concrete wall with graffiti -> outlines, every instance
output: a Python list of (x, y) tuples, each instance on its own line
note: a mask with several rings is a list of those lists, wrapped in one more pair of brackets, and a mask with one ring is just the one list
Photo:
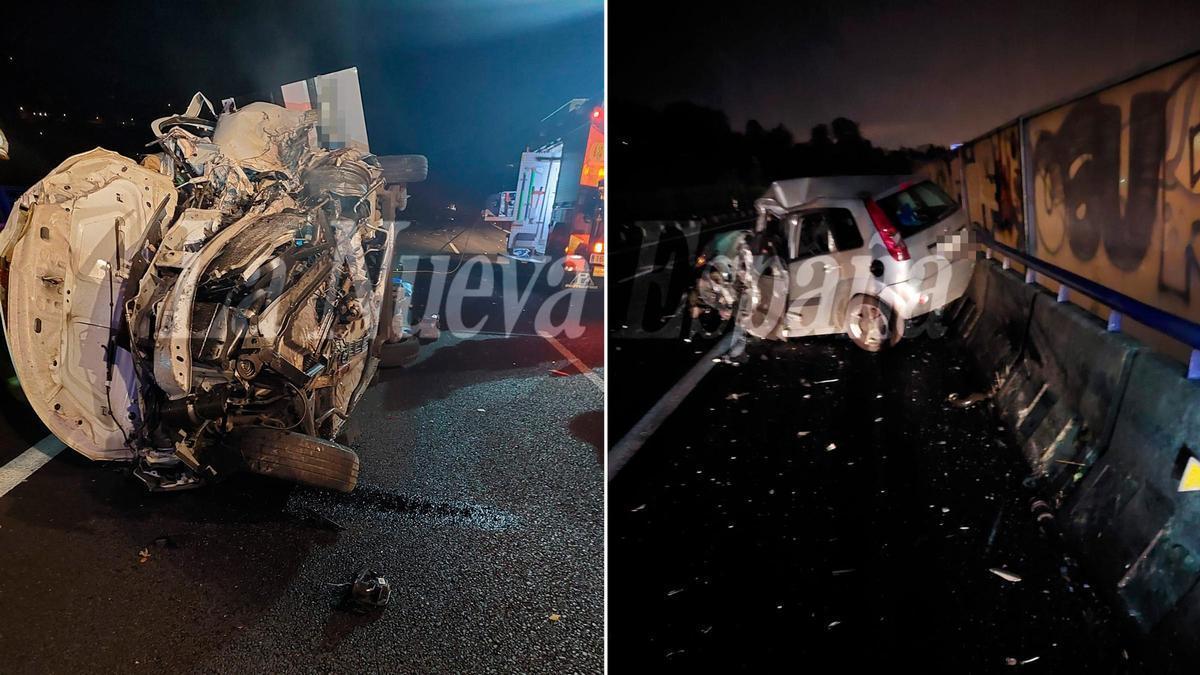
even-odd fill
[(1022, 174), (1020, 129), (1017, 124), (1012, 124), (966, 144), (960, 149), (963, 165), (965, 202), (971, 222), (987, 229), (1001, 242), (1018, 249), (1026, 250), (1026, 232), (1024, 210), (1024, 194)]
[[(1200, 55), (1195, 55), (1007, 125), (962, 146), (963, 199), (971, 221), (989, 230), (1000, 241), (1160, 309), (1200, 322)], [(1170, 354), (1187, 356), (1183, 345), (1132, 325), (1131, 332)], [(1072, 300), (1102, 316), (1108, 312), (1099, 303), (1072, 296)], [(1039, 276), (1039, 282), (1055, 290), (1058, 284)]]
[(1167, 66), (1026, 120), (1032, 178), (1034, 252), (1041, 258), (1159, 308), (1198, 321), (1200, 315), (1200, 272), (1195, 247), (1200, 221), (1200, 56)]

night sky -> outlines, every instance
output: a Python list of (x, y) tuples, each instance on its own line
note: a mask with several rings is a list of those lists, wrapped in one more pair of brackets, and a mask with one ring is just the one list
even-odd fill
[[(610, 99), (657, 105), (683, 99), (725, 111), (736, 131), (755, 118), (768, 128), (782, 122), (802, 141), (812, 126), (842, 115), (860, 122), (864, 136), (885, 147), (949, 144), (971, 139), (1019, 115), (1200, 48), (1200, 2), (1019, 0), (1014, 2), (866, 2), (818, 0), (780, 3), (724, 3), (713, 8), (680, 7), (655, 19), (639, 13), (639, 3), (614, 3), (610, 10)], [(616, 105), (609, 115), (620, 116)]]
[[(101, 141), (129, 146), (151, 141), (149, 120), (182, 109), (195, 91), (204, 91), (211, 100), (274, 88), (281, 84), (352, 66), (358, 66), (372, 151), (382, 154), (418, 153), (430, 156), (430, 183), (416, 189), (416, 201), (461, 199), (481, 209), (487, 194), (515, 187), (516, 164), (538, 121), (572, 97), (599, 97), (603, 91), (603, 7), (600, 0), (420, 0), (414, 1), (262, 3), (155, 2), (111, 9), (100, 5), (72, 9), (55, 2), (20, 3), (19, 13), (7, 6), (0, 20), (0, 73), (6, 83), (0, 101), (0, 122), (23, 161), (0, 162), (0, 184), (28, 184), (71, 153), (88, 149)], [(20, 107), (50, 112), (48, 120), (21, 118)], [(101, 115), (106, 130), (72, 122)]]

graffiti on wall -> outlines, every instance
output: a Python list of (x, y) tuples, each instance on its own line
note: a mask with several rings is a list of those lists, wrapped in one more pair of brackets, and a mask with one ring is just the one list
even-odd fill
[(1162, 309), (1194, 318), (1200, 317), (1200, 302), (1194, 299), (1193, 285), (1200, 279), (1196, 248), (1200, 227), (1200, 61), (1200, 57), (1178, 62), (1026, 120), (1032, 176), (1034, 234), (1037, 256)]
[(965, 178), (965, 193), (971, 222), (986, 228), (1001, 242), (1025, 251), (1026, 241), (1019, 127), (1013, 124), (965, 145), (962, 153)]

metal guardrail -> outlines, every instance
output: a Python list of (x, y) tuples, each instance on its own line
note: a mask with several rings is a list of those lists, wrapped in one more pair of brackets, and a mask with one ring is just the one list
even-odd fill
[(1120, 332), (1121, 316), (1127, 316), (1192, 348), (1188, 366), (1188, 379), (1200, 380), (1200, 324), (1164, 311), (1074, 273), (1042, 260), (997, 241), (989, 231), (974, 226), (980, 243), (1019, 262), (1027, 268), (1027, 282), (1035, 281), (1029, 271), (1049, 277), (1063, 285), (1058, 294), (1059, 303), (1067, 301), (1066, 287), (1079, 292), (1110, 308), (1108, 327), (1111, 332)]
[[(659, 244), (669, 230), (674, 230), (686, 238), (713, 234), (731, 229), (753, 226), (758, 215), (753, 211), (737, 211), (712, 216), (675, 220), (650, 220), (622, 223), (611, 226), (608, 245), (610, 254), (619, 255)], [(642, 236), (637, 246), (621, 246), (613, 233), (636, 231)]]

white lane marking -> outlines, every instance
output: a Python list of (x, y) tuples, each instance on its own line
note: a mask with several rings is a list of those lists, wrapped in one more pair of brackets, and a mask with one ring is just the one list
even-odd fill
[(599, 391), (603, 394), (604, 390), (604, 380), (592, 370), (556, 339), (552, 336), (546, 333), (539, 333), (545, 339), (558, 351), (577, 369), (595, 385)]
[(30, 475), (48, 462), (67, 447), (57, 437), (49, 435), (0, 468), (0, 497), (2, 497), (15, 487), (27, 479)]
[(715, 362), (732, 349), (735, 339), (735, 331), (730, 331), (715, 345), (660, 399), (651, 408), (609, 451), (607, 457), (607, 475), (610, 482), (614, 479), (623, 467), (676, 409), (712, 368)]

